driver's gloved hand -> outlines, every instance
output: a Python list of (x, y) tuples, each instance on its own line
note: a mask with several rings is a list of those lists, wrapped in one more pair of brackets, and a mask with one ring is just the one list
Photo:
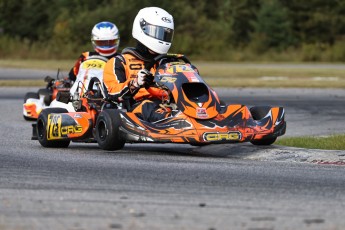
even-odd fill
[(132, 92), (133, 91), (142, 87), (144, 87), (146, 88), (153, 84), (154, 77), (152, 74), (152, 73), (145, 69), (142, 69), (137, 73), (137, 77), (132, 80), (130, 84), (130, 88)]
[(154, 78), (152, 74), (152, 73), (145, 69), (143, 69), (139, 71), (137, 75), (137, 82), (139, 86), (142, 86), (147, 87), (151, 85), (152, 85)]

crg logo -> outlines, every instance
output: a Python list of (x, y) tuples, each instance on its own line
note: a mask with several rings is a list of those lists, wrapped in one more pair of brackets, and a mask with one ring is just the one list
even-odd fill
[(47, 139), (49, 140), (60, 139), (64, 139), (62, 138), (67, 137), (68, 134), (82, 133), (83, 129), (84, 128), (80, 125), (76, 124), (77, 125), (72, 125), (62, 126), (62, 115), (60, 114), (49, 114), (48, 116), (47, 135)]
[(229, 132), (225, 133), (204, 133), (203, 136), (204, 140), (207, 141), (215, 141), (232, 140), (241, 140), (241, 133), (239, 132)]

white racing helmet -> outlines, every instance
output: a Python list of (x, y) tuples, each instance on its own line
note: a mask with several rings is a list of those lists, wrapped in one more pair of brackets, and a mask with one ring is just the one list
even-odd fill
[(148, 7), (140, 10), (134, 20), (132, 32), (132, 36), (137, 40), (144, 45), (149, 49), (159, 54), (163, 54), (167, 53), (171, 46), (174, 30), (174, 24), (173, 17), (169, 13), (162, 9), (157, 7)]
[(104, 56), (109, 56), (115, 54), (119, 46), (120, 38), (119, 31), (115, 24), (108, 22), (104, 21), (106, 22), (101, 22), (96, 24), (93, 28), (91, 34), (91, 39), (94, 50), (100, 54)]

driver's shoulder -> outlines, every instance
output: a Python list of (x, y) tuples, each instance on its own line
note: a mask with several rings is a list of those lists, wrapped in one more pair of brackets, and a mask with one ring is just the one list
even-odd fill
[(146, 62), (151, 61), (144, 57), (144, 56), (137, 48), (133, 47), (125, 47), (121, 53), (121, 54), (126, 60), (133, 61), (141, 61)]

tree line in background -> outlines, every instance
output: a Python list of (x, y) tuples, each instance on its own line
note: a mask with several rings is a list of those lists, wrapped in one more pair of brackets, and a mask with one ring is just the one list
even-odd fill
[(135, 16), (141, 7), (156, 6), (163, 8), (173, 15), (175, 24), (175, 33), (171, 52), (183, 53), (198, 60), (241, 61), (345, 61), (345, 0), (310, 0), (306, 1), (296, 0), (195, 0), (191, 1), (185, 0), (164, 1), (158, 0), (62, 0), (0, 0), (0, 58), (45, 58), (66, 59), (75, 58), (83, 51), (92, 49), (90, 39), (91, 30), (94, 24), (104, 20), (114, 22), (120, 30), (121, 41), (120, 50), (125, 47), (136, 45), (131, 36), (132, 24)]

